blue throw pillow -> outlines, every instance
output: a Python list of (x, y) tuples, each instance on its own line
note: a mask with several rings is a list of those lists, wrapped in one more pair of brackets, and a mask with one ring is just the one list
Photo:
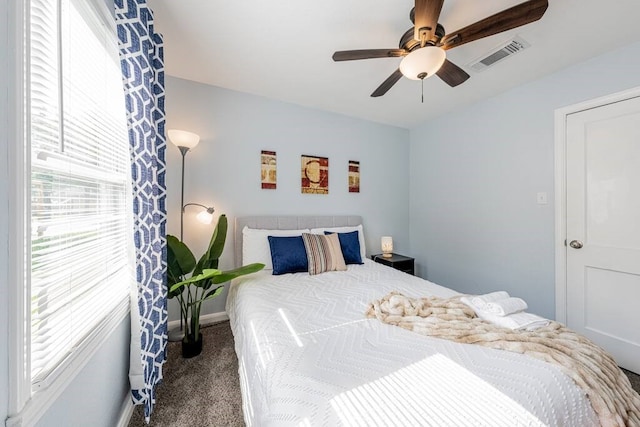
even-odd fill
[(307, 256), (302, 236), (288, 236), (284, 237), (272, 236), (268, 236), (273, 266), (273, 275), (279, 275), (283, 274), (308, 271), (308, 263)]
[[(358, 230), (346, 233), (337, 233), (345, 262), (345, 264), (363, 264), (361, 257), (360, 247), (358, 235)], [(333, 234), (333, 232), (325, 231), (325, 234)]]

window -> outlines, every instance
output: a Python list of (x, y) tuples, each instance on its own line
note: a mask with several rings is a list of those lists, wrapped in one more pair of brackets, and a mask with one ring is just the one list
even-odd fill
[(24, 288), (21, 292), (24, 304), (24, 364), (29, 372), (15, 381), (30, 382), (17, 387), (25, 390), (15, 409), (20, 411), (28, 399), (57, 382), (64, 371), (77, 370), (78, 354), (96, 345), (96, 335), (105, 328), (105, 320), (116, 316), (120, 322), (128, 307), (128, 299), (133, 276), (133, 246), (130, 162), (125, 105), (114, 20), (103, 0), (31, 0), (24, 12), (24, 35), (25, 141), (26, 223)]

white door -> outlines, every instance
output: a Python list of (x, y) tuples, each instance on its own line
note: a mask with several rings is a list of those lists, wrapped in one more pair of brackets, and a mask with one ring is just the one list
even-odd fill
[(612, 354), (619, 365), (640, 374), (640, 98), (636, 97), (568, 115), (566, 125), (566, 248), (567, 272), (566, 315), (567, 326), (583, 334)]

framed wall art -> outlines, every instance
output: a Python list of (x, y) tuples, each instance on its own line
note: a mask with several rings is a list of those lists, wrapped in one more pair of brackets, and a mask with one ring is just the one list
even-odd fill
[(360, 193), (360, 165), (359, 161), (349, 160), (348, 165), (348, 185), (349, 193)]
[(276, 151), (269, 151), (261, 150), (261, 189), (276, 189), (277, 184), (276, 155)]
[(325, 157), (321, 157), (308, 155), (301, 155), (301, 192), (304, 194), (328, 194), (329, 172), (329, 159)]

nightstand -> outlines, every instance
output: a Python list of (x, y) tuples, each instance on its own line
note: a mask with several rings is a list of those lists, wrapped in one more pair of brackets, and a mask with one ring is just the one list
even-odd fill
[(393, 253), (391, 257), (386, 258), (381, 255), (383, 254), (372, 255), (371, 259), (378, 263), (386, 265), (409, 274), (414, 275), (414, 258), (401, 255)]

